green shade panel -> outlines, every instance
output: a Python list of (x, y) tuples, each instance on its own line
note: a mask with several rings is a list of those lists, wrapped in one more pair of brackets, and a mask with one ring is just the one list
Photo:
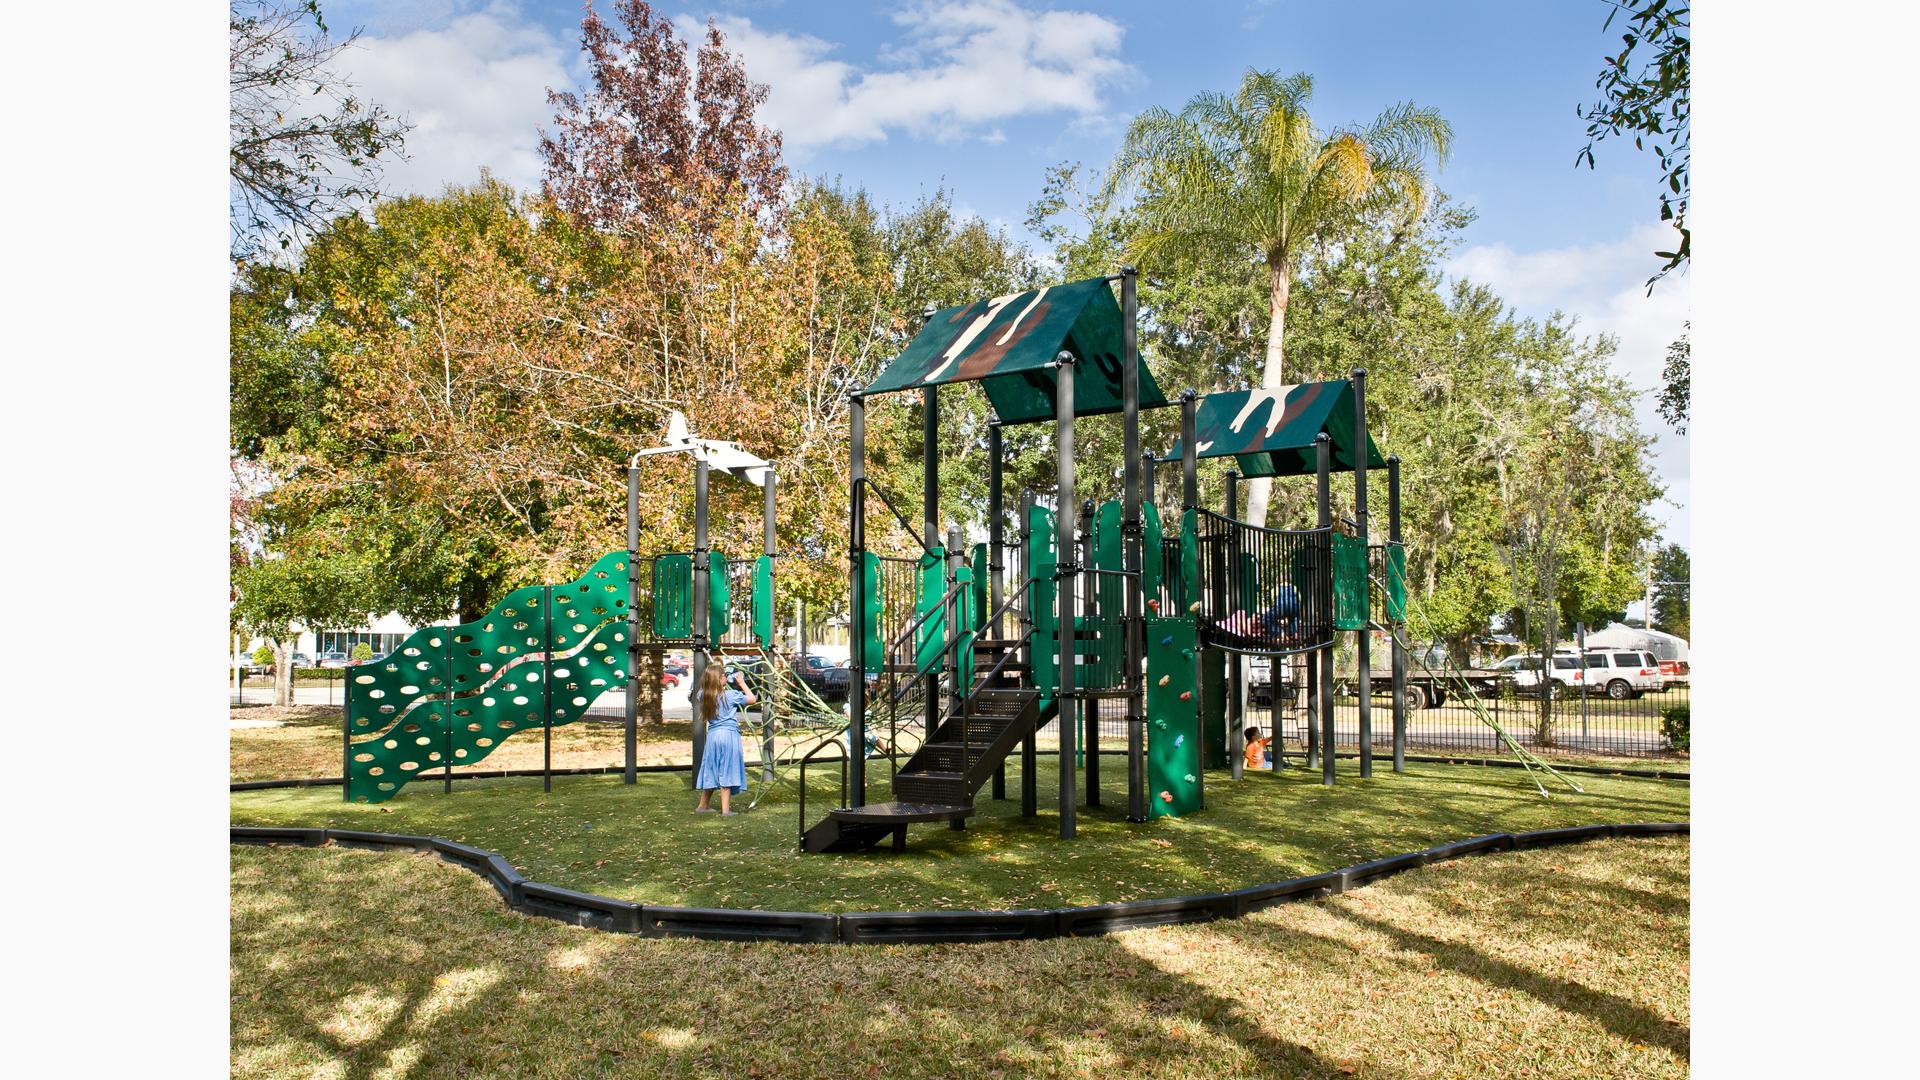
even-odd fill
[(1193, 619), (1176, 617), (1150, 617), (1145, 620), (1147, 640), (1147, 753), (1150, 817), (1189, 815), (1202, 808), (1199, 735), (1194, 653), (1197, 646), (1196, 624)]
[(1030, 600), (1033, 638), (1030, 647), (1033, 683), (1045, 693), (1057, 686), (1058, 628), (1054, 514), (1044, 507), (1031, 506), (1026, 524), (1026, 564), (1032, 577)]
[[(867, 389), (870, 395), (978, 379), (1003, 425), (1055, 420), (1057, 376), (1053, 363), (1060, 351), (1070, 352), (1080, 362), (1075, 373), (1073, 412), (1079, 417), (1120, 411), (1124, 320), (1111, 288), (1105, 278), (1093, 278), (952, 307), (935, 313), (909, 344)], [(1149, 371), (1143, 363), (1139, 367), (1139, 403), (1144, 409), (1168, 404)]]
[(860, 607), (864, 617), (861, 631), (863, 642), (863, 666), (867, 674), (879, 674), (885, 664), (884, 646), (880, 636), (883, 610), (883, 594), (881, 586), (881, 563), (876, 553), (866, 552), (862, 556), (862, 573)]
[(751, 631), (763, 649), (774, 648), (774, 616), (773, 557), (763, 554), (757, 558), (754, 566), (751, 595)]
[(721, 641), (725, 636), (730, 625), (729, 611), (731, 599), (731, 591), (728, 574), (728, 560), (717, 548), (709, 551), (708, 591), (709, 595), (709, 616), (707, 635), (709, 645)]
[(941, 600), (946, 590), (944, 561), (946, 549), (936, 545), (920, 557), (917, 568), (919, 587), (914, 610), (916, 618), (927, 615), (915, 630), (915, 664), (920, 670), (938, 673), (945, 631), (945, 612), (941, 607)]
[[(1331, 438), (1331, 467), (1336, 470), (1351, 470), (1357, 461), (1353, 390), (1350, 380), (1334, 380), (1258, 390), (1239, 390), (1206, 395), (1196, 402), (1195, 421), (1196, 458), (1235, 456), (1240, 473), (1246, 477), (1306, 475), (1317, 472), (1316, 436), (1324, 432)], [(1385, 460), (1369, 435), (1366, 445), (1368, 467), (1385, 467)], [(1165, 460), (1180, 459), (1182, 447), (1177, 440)]]
[(691, 636), (692, 610), (692, 556), (684, 554), (658, 555), (653, 562), (652, 583), (653, 604), (653, 632), (656, 639), (663, 640), (687, 639)]
[[(1099, 636), (1090, 652), (1090, 660), (1103, 688), (1121, 685), (1124, 681), (1125, 669), (1122, 628), (1124, 624), (1125, 578), (1112, 574), (1094, 574), (1094, 627)], [(1122, 525), (1124, 508), (1120, 500), (1111, 500), (1101, 505), (1094, 519), (1094, 568), (1105, 571), (1122, 571), (1126, 568)]]
[(1367, 546), (1364, 540), (1337, 533), (1333, 535), (1334, 589), (1334, 625), (1336, 630), (1358, 630), (1366, 628), (1368, 616)]

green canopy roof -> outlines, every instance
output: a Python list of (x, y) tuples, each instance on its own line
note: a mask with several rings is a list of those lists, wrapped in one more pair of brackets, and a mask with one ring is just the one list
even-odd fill
[[(1238, 390), (1202, 396), (1195, 405), (1196, 458), (1235, 456), (1242, 476), (1258, 477), (1312, 474), (1316, 471), (1314, 442), (1323, 430), (1331, 438), (1332, 468), (1348, 471), (1355, 465), (1354, 396), (1349, 380), (1333, 380), (1262, 390)], [(1370, 436), (1366, 446), (1368, 467), (1384, 467), (1386, 463)], [(1177, 442), (1165, 460), (1178, 459), (1182, 453)]]
[[(1105, 278), (1094, 278), (949, 308), (935, 313), (911, 342), (866, 390), (869, 395), (979, 380), (1001, 422), (1013, 424), (1055, 419), (1056, 358), (1064, 350), (1079, 360), (1074, 381), (1074, 414), (1080, 416), (1120, 412), (1124, 317)], [(1168, 404), (1144, 363), (1139, 368), (1140, 406), (1147, 409)]]

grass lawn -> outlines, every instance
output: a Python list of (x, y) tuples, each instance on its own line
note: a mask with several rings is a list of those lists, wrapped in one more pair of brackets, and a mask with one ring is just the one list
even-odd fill
[[(1343, 761), (1338, 786), (1322, 788), (1315, 772), (1253, 773), (1236, 785), (1224, 772), (1208, 774), (1206, 812), (1134, 826), (1124, 822), (1123, 759), (1110, 756), (1102, 769), (1107, 806), (1082, 811), (1079, 839), (1063, 845), (1052, 813), (1054, 760), (1041, 758), (1039, 818), (1019, 817), (1017, 759), (1010, 770), (1008, 802), (986, 799), (966, 831), (915, 825), (904, 856), (881, 851), (850, 855), (796, 854), (798, 823), (793, 795), (777, 792), (757, 811), (729, 818), (694, 814), (684, 774), (643, 774), (632, 788), (615, 776), (556, 777), (549, 796), (536, 778), (465, 781), (445, 795), (434, 782), (416, 782), (386, 804), (346, 804), (336, 788), (233, 792), (231, 816), (236, 824), (325, 826), (437, 835), (498, 851), (536, 881), (658, 904), (816, 911), (1050, 907), (1208, 892), (1287, 878), (1480, 834), (1590, 823), (1687, 819), (1690, 791), (1684, 782), (1596, 776), (1578, 777), (1586, 795), (1561, 790), (1544, 800), (1519, 770), (1414, 763), (1402, 777), (1383, 766), (1371, 781), (1360, 781), (1352, 763)], [(834, 792), (825, 769), (811, 774), (810, 821), (823, 815)], [(873, 798), (886, 798), (886, 762), (869, 763)]]
[[(256, 706), (230, 710), (233, 720), (282, 720), (283, 727), (230, 728), (230, 779), (234, 781), (340, 776), (341, 770), (341, 715), (338, 706)], [(622, 725), (578, 722), (553, 729), (553, 764), (555, 768), (618, 766), (624, 764), (624, 737)], [(690, 726), (685, 720), (638, 726), (638, 762), (648, 764), (690, 760)], [(507, 740), (474, 767), (475, 771), (540, 768), (543, 760), (542, 740), (538, 732)]]
[[(331, 849), (232, 848), (231, 1027), (234, 1076), (459, 1076), (944, 1077), (1109, 1076), (1220, 1080), (1227, 1077), (1685, 1077), (1689, 1056), (1687, 841), (1626, 840), (1459, 860), (1404, 874), (1336, 898), (1276, 908), (1242, 920), (1033, 943), (867, 947), (658, 941), (589, 931), (509, 912), (481, 879), (427, 856)], [(1400, 784), (1460, 809), (1501, 804), (1507, 796), (1457, 778), (1425, 775)], [(1300, 811), (1314, 807), (1305, 790), (1262, 792)], [(1191, 831), (1150, 829), (1152, 838), (1174, 837), (1173, 858)], [(538, 818), (524, 785), (507, 793)], [(853, 866), (861, 859), (814, 860), (809, 867)], [(705, 822), (683, 821), (686, 830), (710, 839)], [(1591, 802), (1572, 816), (1606, 816)], [(1607, 796), (1616, 810), (1637, 796)], [(1112, 850), (1101, 840), (1071, 850)], [(1333, 795), (1352, 799), (1357, 782)]]

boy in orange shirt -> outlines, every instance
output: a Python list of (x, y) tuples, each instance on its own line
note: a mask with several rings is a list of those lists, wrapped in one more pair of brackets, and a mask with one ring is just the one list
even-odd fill
[(1245, 731), (1245, 764), (1247, 768), (1257, 769), (1267, 767), (1269, 759), (1265, 756), (1269, 741), (1261, 736), (1259, 727), (1247, 727)]

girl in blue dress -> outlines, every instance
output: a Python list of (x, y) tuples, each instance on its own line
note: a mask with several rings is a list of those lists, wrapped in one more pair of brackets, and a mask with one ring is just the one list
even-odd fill
[(723, 663), (710, 659), (705, 667), (699, 689), (701, 714), (707, 718), (707, 736), (696, 784), (701, 793), (696, 812), (712, 812), (710, 801), (715, 790), (719, 791), (722, 816), (731, 816), (730, 797), (745, 792), (746, 777), (738, 718), (739, 708), (757, 704), (757, 698), (747, 687), (744, 675), (736, 672), (730, 681)]

